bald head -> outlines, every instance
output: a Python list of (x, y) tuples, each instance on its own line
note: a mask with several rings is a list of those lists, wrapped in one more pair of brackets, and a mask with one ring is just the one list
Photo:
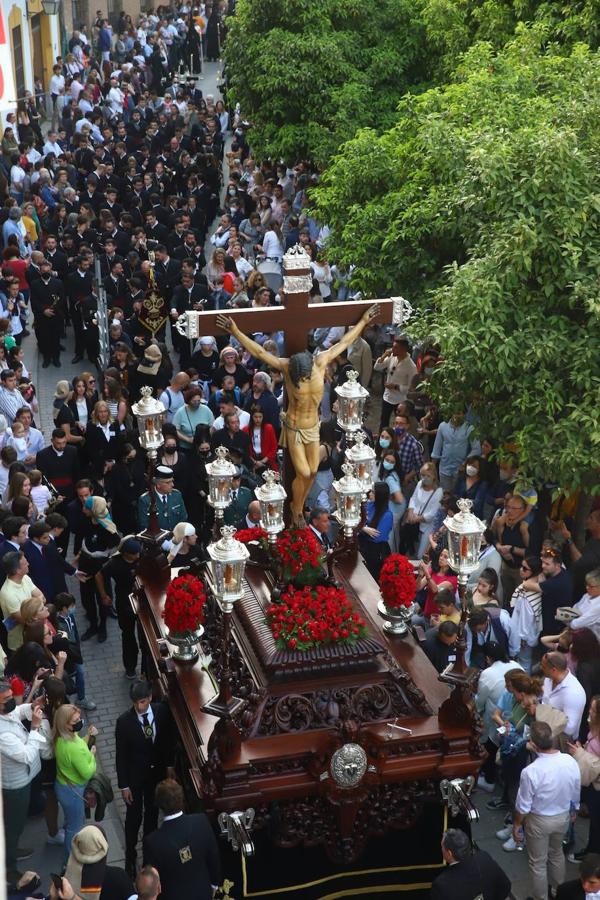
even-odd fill
[(261, 517), (260, 504), (258, 500), (252, 500), (249, 505), (247, 512), (247, 516), (248, 520), (256, 523), (260, 522)]

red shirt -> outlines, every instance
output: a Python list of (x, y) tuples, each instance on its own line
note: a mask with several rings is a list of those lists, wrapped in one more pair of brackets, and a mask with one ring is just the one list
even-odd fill
[[(431, 579), (438, 585), (444, 582), (450, 583), (453, 591), (456, 592), (458, 583), (458, 578), (456, 574), (449, 573), (445, 574), (441, 572), (435, 573), (431, 572)], [(426, 617), (439, 614), (439, 609), (435, 600), (437, 592), (435, 594), (429, 586), (428, 589), (423, 614)]]
[(26, 260), (18, 258), (13, 258), (2, 263), (2, 270), (3, 274), (8, 274), (19, 279), (19, 291), (29, 290), (29, 285), (25, 277), (25, 270), (27, 269), (28, 263)]

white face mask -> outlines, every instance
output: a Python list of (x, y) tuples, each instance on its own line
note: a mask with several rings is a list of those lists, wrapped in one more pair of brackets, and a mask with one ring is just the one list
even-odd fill
[(467, 476), (473, 477), (477, 475), (478, 471), (477, 467), (473, 466), (466, 466), (466, 472)]
[(585, 896), (586, 900), (600, 900), (600, 890), (593, 892), (586, 892)]

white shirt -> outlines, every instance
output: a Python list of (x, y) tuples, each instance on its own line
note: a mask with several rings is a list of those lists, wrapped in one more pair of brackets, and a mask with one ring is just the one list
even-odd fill
[(593, 598), (587, 593), (572, 607), (580, 612), (580, 616), (570, 622), (569, 626), (573, 631), (582, 628), (587, 628), (591, 629), (600, 641), (600, 596)]
[[(249, 425), (250, 421), (250, 417), (249, 413), (236, 407), (235, 411), (239, 418), (240, 424), (240, 428), (242, 429)], [(212, 430), (215, 431), (225, 428), (223, 416), (220, 416), (213, 421)]]
[(554, 708), (563, 711), (567, 717), (567, 724), (565, 728), (565, 733), (574, 739), (578, 737), (583, 712), (586, 702), (586, 693), (578, 679), (569, 671), (566, 676), (557, 686), (553, 687), (551, 679), (545, 677), (543, 691), (543, 702), (548, 704)]
[(477, 693), (475, 699), (477, 711), (483, 714), (484, 727), (483, 736), (493, 741), (496, 735), (497, 725), (490, 717), (496, 708), (500, 696), (505, 687), (505, 675), (508, 671), (522, 668), (519, 664), (512, 661), (507, 662), (497, 661), (482, 671), (479, 679)]
[[(156, 728), (154, 722), (154, 714), (151, 706), (149, 706), (146, 714), (147, 718), (148, 725), (152, 726), (153, 734), (153, 742), (156, 737)], [(137, 714), (138, 720), (143, 731), (145, 726), (144, 719), (144, 715)]]
[(107, 97), (111, 110), (115, 113), (120, 113), (123, 109), (124, 93), (117, 87), (112, 87), (109, 91)]
[(392, 386), (384, 388), (383, 398), (385, 402), (396, 405), (406, 400), (408, 391), (413, 377), (417, 370), (415, 364), (408, 354), (404, 359), (399, 360), (392, 354), (384, 361), (377, 360), (373, 368), (377, 371), (385, 371), (384, 382)]
[(64, 154), (64, 152), (58, 143), (47, 140), (43, 146), (43, 152), (44, 156), (53, 153), (57, 157)]
[(46, 739), (35, 730), (28, 731), (22, 723), (25, 718), (31, 719), (31, 704), (26, 703), (19, 706), (12, 712), (4, 715), (0, 715), (0, 748), (2, 787), (14, 789), (23, 787), (30, 783), (39, 772), (41, 767), (40, 754), (40, 748), (46, 744)]
[(413, 510), (416, 515), (424, 517), (425, 521), (419, 524), (419, 529), (422, 533), (426, 530), (439, 510), (443, 496), (443, 492), (442, 487), (427, 491), (423, 487), (422, 481), (419, 481), (411, 497), (409, 504), (409, 509)]
[(576, 761), (569, 755), (558, 752), (540, 753), (536, 760), (525, 768), (521, 773), (520, 784), (515, 806), (518, 812), (526, 815), (530, 813), (546, 816), (565, 814), (572, 809), (579, 809), (581, 783), (579, 767)]
[(65, 85), (65, 79), (63, 75), (59, 75), (53, 74), (50, 79), (49, 88), (51, 94), (59, 94), (63, 92)]
[(542, 625), (541, 616), (541, 608), (542, 600), (540, 591), (525, 591), (521, 585), (515, 589), (510, 602), (513, 609), (511, 617), (511, 627), (521, 642), (523, 641), (529, 646), (534, 648), (537, 644)]

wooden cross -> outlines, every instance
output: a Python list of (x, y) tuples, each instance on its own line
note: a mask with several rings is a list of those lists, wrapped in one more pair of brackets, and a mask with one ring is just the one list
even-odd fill
[(204, 335), (220, 335), (224, 333), (216, 324), (217, 316), (225, 314), (233, 319), (240, 329), (248, 335), (258, 332), (269, 333), (284, 331), (286, 357), (306, 350), (308, 346), (308, 332), (318, 327), (351, 326), (356, 324), (365, 311), (377, 302), (382, 310), (372, 324), (395, 322), (399, 324), (406, 320), (412, 311), (410, 305), (402, 298), (321, 303), (309, 303), (313, 277), (308, 256), (300, 247), (286, 252), (284, 259), (284, 282), (280, 293), (283, 299), (282, 305), (234, 310), (204, 311), (188, 311), (181, 316), (177, 324), (178, 332), (193, 340)]

